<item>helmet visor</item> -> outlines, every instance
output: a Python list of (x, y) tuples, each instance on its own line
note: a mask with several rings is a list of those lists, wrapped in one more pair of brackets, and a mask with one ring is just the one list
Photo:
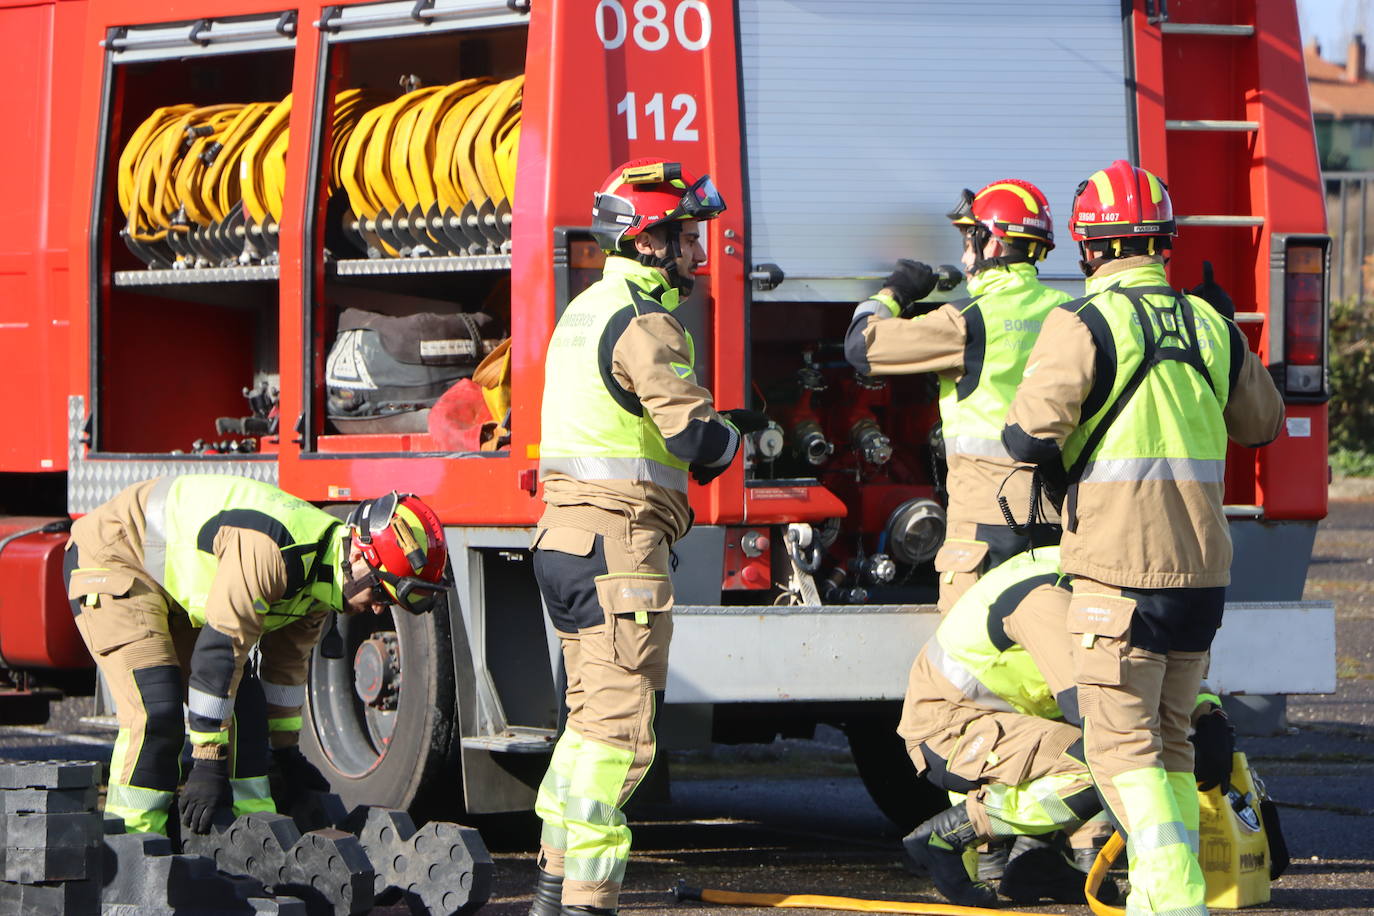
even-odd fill
[(970, 224), (974, 222), (973, 209), (975, 198), (974, 192), (969, 189), (963, 189), (956, 205), (946, 214), (946, 218), (957, 224)]
[(668, 219), (685, 219), (708, 220), (718, 217), (727, 208), (724, 199), (708, 175), (703, 175), (687, 189), (675, 211), (669, 215)]
[(348, 520), (348, 524), (357, 530), (360, 540), (366, 543), (371, 543), (372, 539), (386, 530), (395, 514), (400, 497), (395, 490), (383, 496), (363, 503), (355, 510), (355, 514)]

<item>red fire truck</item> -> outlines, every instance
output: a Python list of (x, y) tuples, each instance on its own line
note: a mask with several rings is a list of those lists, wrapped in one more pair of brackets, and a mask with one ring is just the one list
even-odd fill
[[(710, 265), (681, 314), (695, 336), (699, 373), (723, 407), (756, 406), (776, 423), (750, 440), (744, 461), (692, 496), (698, 526), (677, 548), (674, 664), (661, 723), (666, 745), (810, 734), (819, 722), (843, 727), (874, 796), (897, 820), (912, 821), (922, 801), (892, 729), (910, 661), (935, 624), (931, 562), (945, 524), (934, 380), (855, 378), (839, 347), (850, 313), (899, 257), (956, 261), (957, 237), (943, 216), (960, 189), (1015, 175), (1038, 183), (1062, 221), (1077, 182), (1117, 157), (1135, 160), (1166, 179), (1181, 218), (1171, 277), (1177, 286), (1197, 283), (1205, 257), (1238, 305), (1237, 320), (1286, 393), (1287, 431), (1264, 451), (1232, 450), (1226, 490), (1237, 562), (1211, 680), (1224, 693), (1278, 695), (1334, 689), (1333, 610), (1300, 601), (1317, 522), (1327, 511), (1327, 237), (1294, 2), (1272, 0), (1075, 0), (1050, 4), (948, 0), (399, 0), (281, 5), (270, 0), (0, 0), (0, 106), (11, 139), (0, 144), (8, 216), (0, 222), (0, 354), (11, 388), (0, 470), (0, 718), (41, 720), (55, 691), (91, 690), (90, 666), (60, 585), (62, 525), (134, 481), (171, 473), (237, 474), (269, 481), (316, 503), (340, 506), (394, 488), (417, 492), (440, 512), (450, 536), (455, 584), (446, 613), (338, 621), (344, 652), (314, 658), (304, 743), (347, 799), (402, 806), (462, 804), (472, 813), (527, 809), (559, 721), (558, 665), (530, 569), (529, 535), (541, 509), (537, 481), (543, 352), (559, 310), (597, 275), (600, 256), (586, 231), (592, 190), (617, 161), (660, 154), (712, 175), (730, 206), (706, 231)], [(367, 322), (436, 314), (472, 330), (439, 353), (478, 356), (508, 335), (510, 408), (483, 446), (456, 447), (410, 410), (359, 420), (336, 409), (339, 355), (361, 312)], [(1042, 270), (1051, 284), (1081, 289), (1072, 245), (1062, 244)]]

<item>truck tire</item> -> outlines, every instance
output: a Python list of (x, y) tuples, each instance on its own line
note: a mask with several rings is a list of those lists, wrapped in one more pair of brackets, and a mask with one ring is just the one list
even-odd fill
[(342, 658), (324, 658), (320, 647), (328, 642), (328, 634), (314, 649), (301, 737), (302, 751), (316, 764), (348, 807), (364, 804), (409, 810), (416, 821), (459, 818), (463, 810), (457, 706), (450, 625), (446, 604), (427, 614), (336, 615), (343, 646)]
[(865, 718), (846, 723), (844, 728), (859, 775), (870, 796), (880, 810), (905, 834), (930, 817), (950, 806), (948, 795), (917, 774), (902, 740), (895, 732), (895, 720)]

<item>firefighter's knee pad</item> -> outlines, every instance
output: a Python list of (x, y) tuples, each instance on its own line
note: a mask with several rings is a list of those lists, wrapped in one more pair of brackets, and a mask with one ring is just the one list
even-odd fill
[(174, 787), (179, 779), (179, 759), (185, 735), (182, 707), (182, 681), (179, 666), (167, 665), (136, 669), (132, 674), (143, 704), (146, 720), (139, 755), (130, 780), (133, 785), (151, 788)]

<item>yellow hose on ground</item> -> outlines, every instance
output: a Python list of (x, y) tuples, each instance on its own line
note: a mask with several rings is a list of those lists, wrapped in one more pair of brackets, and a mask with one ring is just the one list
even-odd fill
[(1085, 894), (1089, 906), (1097, 916), (1126, 916), (1123, 909), (1110, 906), (1097, 899), (1096, 894), (1107, 871), (1125, 847), (1125, 841), (1119, 832), (1115, 832), (1099, 852), (1090, 870), (1085, 883)]
[[(692, 889), (680, 880), (674, 891), (677, 901), (692, 900), (729, 905), (821, 909), (879, 913), (913, 914), (917, 916), (1037, 916), (1023, 911), (888, 900), (879, 900), (821, 895), (801, 895), (739, 892), (714, 889)], [(1052, 914), (1037, 914), (1041, 916), (1052, 916)]]

